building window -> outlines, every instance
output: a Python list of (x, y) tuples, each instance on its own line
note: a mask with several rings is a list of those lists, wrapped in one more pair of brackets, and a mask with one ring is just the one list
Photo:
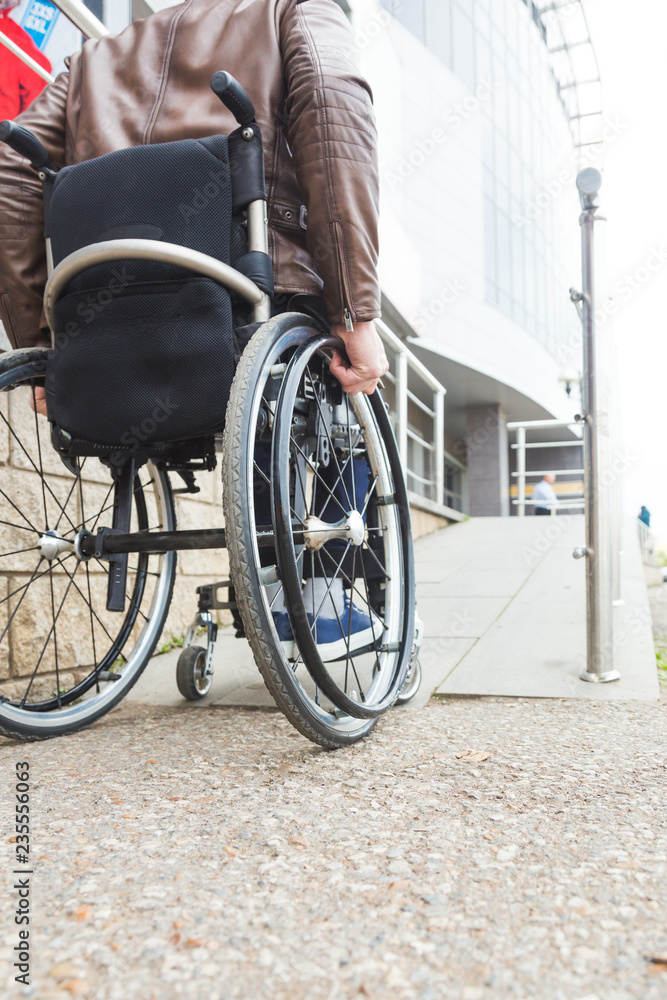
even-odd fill
[(406, 3), (402, 0), (381, 0), (382, 5), (420, 41), (425, 43), (425, 0), (410, 0)]

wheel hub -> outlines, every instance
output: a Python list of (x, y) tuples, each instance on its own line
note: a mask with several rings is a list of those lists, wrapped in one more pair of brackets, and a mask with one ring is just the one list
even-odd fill
[(306, 547), (312, 550), (317, 550), (323, 547), (330, 540), (340, 538), (348, 541), (357, 547), (363, 544), (365, 536), (365, 526), (362, 515), (354, 509), (338, 522), (334, 523), (325, 522), (318, 517), (312, 516), (305, 521), (304, 536)]
[(73, 552), (74, 544), (73, 540), (65, 538), (55, 531), (51, 530), (41, 535), (39, 545), (40, 550), (43, 558), (52, 561), (65, 553)]

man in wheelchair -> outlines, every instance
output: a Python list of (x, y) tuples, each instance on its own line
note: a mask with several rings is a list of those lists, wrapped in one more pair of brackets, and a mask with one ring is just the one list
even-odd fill
[[(376, 135), (370, 89), (353, 65), (351, 28), (334, 0), (189, 0), (130, 26), (118, 36), (89, 42), (19, 120), (0, 128), (0, 317), (16, 352), (0, 368), (2, 390), (28, 384), (32, 408), (51, 421), (51, 442), (77, 483), (69, 490), (78, 505), (76, 517), (49, 486), (42, 489), (44, 529), (39, 529), (37, 580), (49, 576), (54, 620), (39, 661), (53, 648), (56, 696), (39, 695), (39, 662), (21, 699), (0, 697), (0, 729), (31, 733), (37, 713), (59, 713), (60, 732), (86, 724), (122, 698), (152, 652), (172, 594), (175, 549), (228, 545), (238, 612), (268, 686), (291, 720), (309, 737), (335, 747), (365, 735), (405, 682), (415, 628), (407, 499), (384, 406), (376, 389), (389, 364), (373, 322), (380, 314)], [(212, 467), (212, 441), (224, 425), (225, 532), (174, 532), (169, 471), (195, 490), (193, 470)], [(90, 609), (90, 648), (64, 694), (60, 691), (57, 637), (58, 601), (64, 601), (73, 589)], [(84, 463), (98, 461), (112, 472), (113, 525), (84, 514)], [(152, 557), (159, 560), (157, 592), (136, 654), (122, 652), (134, 636)], [(108, 574), (106, 611), (131, 612), (117, 638), (93, 603), (96, 563)], [(64, 564), (73, 555), (85, 569), (87, 588), (80, 588)], [(149, 487), (161, 529), (150, 537)], [(43, 472), (43, 448), (36, 422), (37, 468)], [(104, 659), (95, 648), (104, 633), (111, 644)], [(210, 654), (198, 669), (203, 683), (210, 674)], [(198, 616), (215, 642), (210, 613)], [(365, 655), (368, 677), (361, 683), (359, 657)], [(334, 678), (330, 661), (343, 664)]]

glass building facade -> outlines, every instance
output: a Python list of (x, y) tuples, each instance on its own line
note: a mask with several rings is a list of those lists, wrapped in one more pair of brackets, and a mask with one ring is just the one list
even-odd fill
[(480, 85), (492, 84), (492, 98), (480, 101), (484, 190), (485, 280), (486, 300), (524, 326), (560, 361), (566, 362), (573, 323), (572, 306), (566, 293), (577, 272), (576, 229), (572, 226), (573, 202), (564, 189), (573, 187), (576, 159), (569, 123), (550, 64), (546, 41), (546, 30), (536, 6), (524, 0), (380, 0), (385, 7), (475, 94)]

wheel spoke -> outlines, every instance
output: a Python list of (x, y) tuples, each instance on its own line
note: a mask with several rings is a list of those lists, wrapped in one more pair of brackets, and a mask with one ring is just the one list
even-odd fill
[(26, 522), (29, 526), (29, 529), (27, 529), (19, 525), (14, 525), (10, 522), (0, 522), (20, 529), (20, 530), (31, 530), (37, 534), (40, 534), (39, 530), (36, 528), (27, 516), (7, 495), (1, 488), (0, 493), (7, 501)]
[[(331, 588), (346, 556), (352, 544), (351, 542), (348, 542), (342, 557), (333, 575), (318, 609), (317, 613), (314, 614), (313, 626), (311, 628), (311, 632), (314, 634), (313, 630), (318, 619), (321, 611), (331, 591)], [(324, 578), (328, 580), (329, 579), (322, 565), (322, 570)], [(335, 611), (335, 606), (332, 598), (331, 602)], [(311, 570), (312, 568), (312, 549), (311, 552)], [(314, 577), (314, 572), (311, 578), (312, 580)]]
[(71, 487), (63, 508), (54, 527), (54, 531), (57, 531), (60, 524), (66, 508), (77, 485), (77, 482), (80, 482), (83, 466), (83, 464), (79, 471), (79, 475), (74, 477), (74, 481)]
[[(3, 525), (24, 531), (29, 531), (36, 534), (42, 534), (36, 528), (32, 527), (27, 527), (3, 520), (0, 520), (0, 525)], [(1, 489), (0, 494), (4, 495)]]
[[(361, 561), (365, 592), (366, 592), (366, 601), (368, 606), (370, 619), (372, 623), (374, 611), (371, 604), (366, 570), (364, 565), (363, 554), (361, 560)], [(377, 646), (377, 640), (373, 644), (376, 663), (376, 667), (379, 673), (381, 667)]]
[(41, 557), (30, 579), (23, 589), (23, 592), (12, 613), (0, 637), (0, 644), (2, 643), (16, 615), (27, 592), (27, 590), (36, 577), (37, 572), (43, 560)]
[(4, 558), (33, 551), (40, 551), (40, 546), (32, 546), (27, 548), (16, 550), (9, 552), (0, 554), (0, 558)]
[(335, 501), (344, 515), (348, 513), (316, 469), (312, 464), (303, 450), (291, 434), (291, 441), (304, 459), (311, 470), (317, 479), (327, 491), (332, 499)]
[[(354, 664), (353, 655), (351, 658), (350, 649), (351, 640), (348, 632), (346, 664), (345, 687), (347, 687), (348, 667), (349, 662), (357, 682), (362, 699), (365, 700), (365, 695)], [(345, 636), (345, 630), (337, 610), (334, 603), (334, 612), (342, 635)], [(322, 569), (322, 571), (327, 579), (320, 555), (318, 550), (318, 555)], [(349, 622), (351, 627), (351, 607)]]
[[(346, 412), (347, 422), (348, 438), (349, 458), (351, 459), (353, 453), (350, 421), (349, 402), (349, 398), (346, 392), (344, 395), (345, 399)], [(354, 473), (354, 466), (352, 466), (352, 482), (353, 504), (353, 509), (357, 510), (356, 489), (356, 479)]]
[[(103, 622), (90, 604), (93, 615), (98, 624), (103, 630), (112, 643), (111, 649), (113, 650), (116, 656), (120, 656), (127, 663), (127, 659), (122, 652), (121, 648), (116, 647), (117, 639), (114, 639)], [(80, 589), (70, 574), (69, 574), (66, 569), (64, 570), (82, 599), (87, 603), (85, 596)], [(95, 668), (97, 670), (97, 664)]]
[[(52, 566), (49, 567), (33, 578), (26, 584), (22, 585), (0, 600), (0, 605), (5, 603), (11, 599), (12, 597), (29, 587), (31, 583), (49, 573)], [(61, 566), (67, 559), (72, 558), (74, 554), (70, 552), (63, 558), (58, 560), (54, 565)], [(38, 568), (43, 560), (41, 558), (38, 564)]]
[(41, 446), (41, 439), (36, 401), (36, 392), (34, 383), (31, 388), (32, 394), (32, 409), (33, 409), (37, 443), (38, 456), (39, 460), (39, 472), (41, 481), (44, 511), (45, 527), (48, 532), (49, 529), (49, 522), (46, 498), (46, 484), (44, 476), (43, 464)]
[[(89, 564), (87, 560), (85, 564), (87, 590), (88, 594), (89, 614), (91, 637), (93, 656), (93, 662), (95, 670), (95, 681), (96, 693), (100, 693), (100, 687), (98, 673), (98, 663), (96, 649), (96, 643), (94, 627), (94, 620), (92, 612), (92, 594)], [(80, 513), (82, 520), (82, 524), (86, 524), (85, 506), (83, 492), (83, 469), (85, 465), (86, 458), (80, 467), (78, 479), (79, 485), (79, 495)]]
[(379, 480), (379, 476), (376, 475), (366, 497), (361, 513), (363, 518), (365, 516), (370, 500)]
[[(369, 553), (383, 573), (385, 578), (387, 581), (391, 580), (391, 576), (389, 575), (385, 566), (381, 562), (372, 549), (367, 543), (364, 543), (363, 550)], [(362, 566), (363, 564), (363, 557), (362, 559)]]
[[(341, 570), (342, 575), (352, 591), (356, 593), (362, 601), (365, 601), (365, 597), (354, 584), (344, 570)], [(326, 554), (331, 561), (335, 563), (334, 557), (330, 554), (324, 545), (320, 551)], [(381, 620), (384, 627), (386, 628), (386, 624), (382, 618)]]
[[(37, 673), (50, 639), (56, 628), (57, 621), (59, 617), (79, 567), (81, 563), (77, 563), (68, 585), (57, 613), (54, 617), (53, 623), (41, 651), (36, 665), (27, 688), (20, 705), (21, 709), (25, 707), (25, 703)], [(60, 708), (61, 696), (59, 686), (58, 670), (56, 668), (57, 697)], [(48, 569), (52, 572), (52, 566)]]
[[(42, 478), (42, 490), (46, 489), (49, 492), (59, 509), (62, 510), (60, 502), (48, 483), (40, 472), (32, 457), (27, 451), (25, 447), (12, 428), (4, 414), (0, 410), (0, 417), (6, 425), (11, 435), (16, 441), (35, 471)], [(77, 530), (66, 512), (65, 515), (70, 522), (73, 531)]]
[(59, 672), (59, 665), (57, 639), (57, 628), (56, 630), (57, 617), (55, 611), (55, 598), (53, 584), (53, 570), (51, 565), (49, 568), (49, 575), (51, 602), (53, 621), (53, 627), (52, 625), (54, 644), (55, 665), (56, 677), (56, 691), (58, 703), (58, 707), (61, 708), (61, 698)]
[(315, 402), (317, 406), (321, 422), (329, 442), (330, 450), (330, 459), (333, 458), (338, 472), (340, 482), (342, 486), (348, 506), (348, 510), (352, 509), (350, 499), (343, 477), (336, 453), (334, 443), (332, 439), (325, 420), (318, 397), (317, 390), (311, 374), (309, 366), (306, 366), (306, 372), (310, 380)]

